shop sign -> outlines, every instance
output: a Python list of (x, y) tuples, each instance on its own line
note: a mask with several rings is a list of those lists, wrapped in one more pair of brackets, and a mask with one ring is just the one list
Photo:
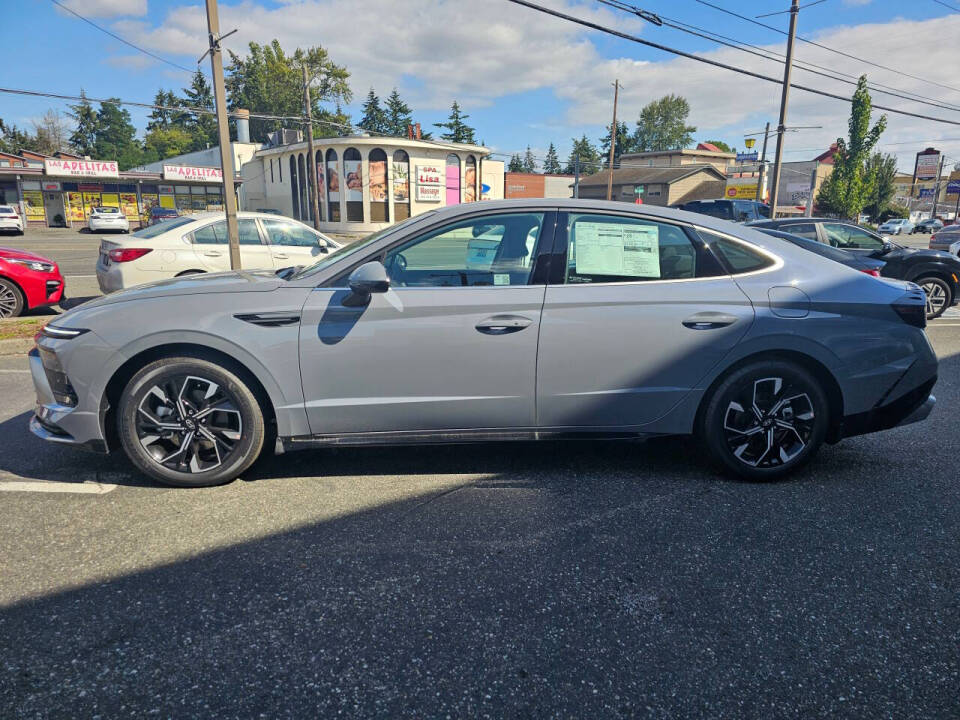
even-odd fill
[(751, 162), (756, 162), (758, 159), (758, 153), (756, 151), (749, 153), (736, 153), (736, 162), (740, 163)]
[(46, 158), (44, 162), (44, 174), (55, 176), (90, 177), (119, 178), (118, 163), (114, 161), (77, 160)]
[(931, 153), (918, 153), (916, 157), (916, 179), (920, 180), (936, 178), (939, 170), (940, 156), (939, 151)]
[(728, 186), (726, 189), (726, 197), (734, 199), (755, 199), (757, 190), (757, 184), (753, 184), (751, 185), (738, 185)]
[(51, 192), (61, 191), (61, 183), (57, 181), (44, 181), (42, 184), (42, 189), (45, 191), (53, 191)]
[(950, 195), (956, 195), (960, 194), (960, 181), (950, 181), (947, 185), (946, 193)]
[(223, 173), (221, 168), (215, 167), (206, 167), (163, 165), (163, 179), (168, 181), (177, 180), (183, 181), (190, 180), (212, 182), (223, 182)]
[(416, 187), (416, 200), (419, 202), (439, 202), (443, 199), (444, 188), (439, 185), (422, 185), (418, 184)]
[(78, 185), (78, 189), (83, 192), (101, 192), (103, 188), (102, 184), (86, 184), (80, 183)]
[(921, 188), (919, 191), (919, 198), (932, 198), (934, 195), (934, 188)]
[(158, 190), (160, 194), (174, 194), (174, 186), (170, 185), (159, 185)]
[(21, 190), (40, 190), (41, 188), (40, 182), (36, 181), (27, 181), (25, 180), (21, 182)]
[(416, 165), (417, 176), (416, 181), (417, 185), (424, 185), (431, 186), (444, 184), (444, 170), (443, 166), (437, 165)]

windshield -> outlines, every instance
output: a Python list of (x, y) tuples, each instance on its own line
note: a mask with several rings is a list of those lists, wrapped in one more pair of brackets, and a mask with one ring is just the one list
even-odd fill
[(174, 219), (168, 220), (143, 228), (132, 233), (133, 237), (146, 238), (152, 238), (178, 227), (194, 222), (194, 218), (188, 217), (180, 217)]
[(325, 256), (317, 262), (290, 276), (290, 280), (305, 278), (320, 272), (334, 263), (367, 247), (379, 239), (429, 215), (435, 214), (437, 210), (431, 210), (403, 221), (397, 224), (374, 233), (359, 241), (345, 245)]
[(119, 209), (114, 207), (108, 206), (103, 206), (105, 207), (93, 208), (94, 212), (101, 214), (107, 214), (118, 213)]

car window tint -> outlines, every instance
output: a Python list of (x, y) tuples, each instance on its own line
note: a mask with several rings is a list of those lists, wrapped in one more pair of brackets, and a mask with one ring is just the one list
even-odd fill
[[(255, 220), (251, 219), (240, 219), (238, 222), (239, 245), (262, 245), (261, 239), (259, 233)], [(225, 233), (225, 224), (223, 229)]]
[(752, 248), (748, 245), (715, 234), (700, 230), (701, 237), (708, 243), (712, 250), (724, 260), (733, 275), (756, 271), (772, 265), (774, 261), (758, 250)]
[(814, 223), (799, 223), (797, 224), (790, 224), (782, 226), (782, 230), (789, 233), (815, 241), (818, 241), (818, 237)]
[(168, 220), (134, 231), (133, 236), (141, 238), (151, 238), (167, 232), (173, 229), (197, 222), (194, 218), (188, 217), (181, 217)]
[(445, 227), (418, 238), (386, 253), (384, 260), (392, 285), (402, 287), (450, 287), (505, 285), (526, 285), (529, 280), (544, 218), (543, 213), (510, 213), (469, 219)]
[(713, 202), (709, 203), (702, 203), (697, 212), (703, 214), (721, 219), (732, 219), (733, 215), (732, 209), (728, 203), (724, 202)]
[(315, 247), (320, 244), (319, 236), (308, 228), (299, 224), (280, 220), (262, 219), (270, 244), (303, 247)]
[(868, 249), (875, 250), (884, 247), (881, 239), (855, 226), (839, 223), (823, 223), (823, 227), (830, 245), (835, 247)]
[(227, 243), (226, 225), (224, 221), (219, 221), (198, 229), (193, 234), (193, 242), (196, 244), (206, 245), (223, 244)]
[(571, 214), (568, 219), (567, 234), (568, 241), (566, 283), (571, 284), (606, 282), (635, 282), (670, 279), (690, 279), (697, 276), (697, 252), (691, 241), (681, 227), (641, 219), (607, 215)]

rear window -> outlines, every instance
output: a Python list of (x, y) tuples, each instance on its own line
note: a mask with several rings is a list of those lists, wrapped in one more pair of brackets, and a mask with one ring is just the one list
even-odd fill
[(94, 212), (101, 214), (111, 214), (118, 213), (119, 209), (115, 207), (105, 206), (104, 207), (94, 208)]
[(188, 217), (180, 217), (163, 221), (154, 225), (149, 226), (136, 231), (131, 235), (141, 238), (152, 238), (176, 228), (195, 222), (194, 218)]
[(760, 270), (773, 265), (774, 261), (759, 250), (751, 247), (749, 245), (701, 230), (698, 230), (703, 239), (728, 267), (732, 274), (740, 274)]
[(713, 202), (711, 203), (700, 203), (698, 208), (694, 211), (696, 212), (721, 219), (731, 219), (733, 215), (732, 210), (728, 203), (724, 202)]
[(0, 213), (15, 213), (15, 211), (13, 207), (6, 205), (0, 205)]

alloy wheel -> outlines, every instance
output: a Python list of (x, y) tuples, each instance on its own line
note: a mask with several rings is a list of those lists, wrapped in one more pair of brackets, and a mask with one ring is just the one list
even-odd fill
[(944, 311), (947, 300), (946, 292), (942, 284), (932, 281), (926, 281), (920, 285), (926, 295), (926, 313), (928, 318), (939, 315)]
[(20, 301), (15, 289), (4, 283), (0, 283), (0, 318), (5, 318), (14, 317), (18, 312), (20, 305)]
[(724, 438), (731, 452), (739, 461), (752, 468), (767, 468), (785, 465), (798, 456), (810, 442), (814, 431), (815, 416), (814, 405), (808, 393), (780, 377), (766, 377), (745, 385), (729, 402), (724, 415)]
[(212, 470), (226, 463), (237, 450), (242, 436), (242, 418), (235, 399), (223, 386), (211, 380), (193, 375), (170, 376), (151, 386), (137, 407), (135, 427), (138, 440), (149, 456), (159, 465), (178, 472), (198, 473)]

